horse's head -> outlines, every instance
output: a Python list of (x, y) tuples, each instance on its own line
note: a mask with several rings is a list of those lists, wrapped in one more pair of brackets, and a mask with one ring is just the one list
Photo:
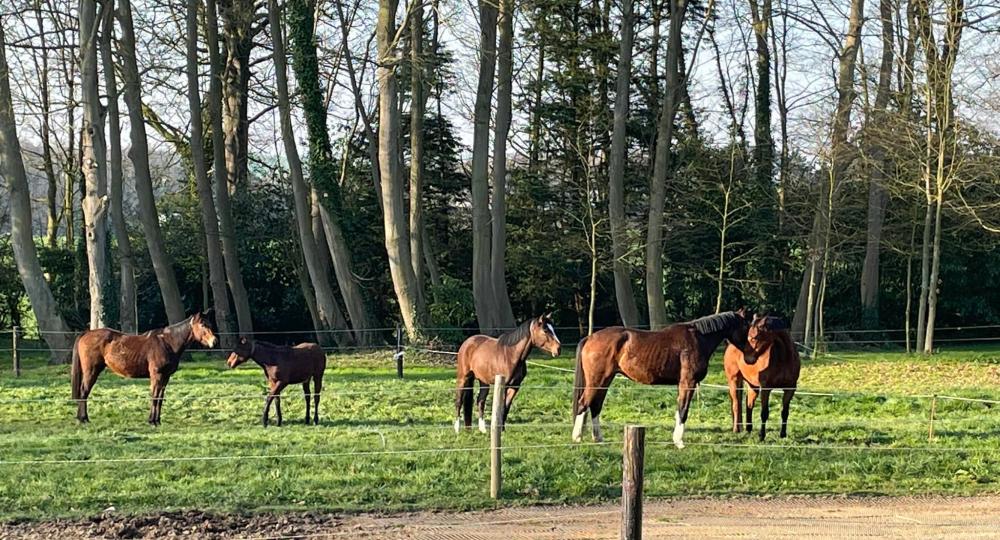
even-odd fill
[[(729, 336), (727, 336), (728, 341), (742, 352), (744, 357), (744, 362), (751, 365), (755, 363), (757, 359), (757, 355), (756, 351), (749, 341), (748, 335), (753, 325), (751, 321), (748, 320), (746, 307), (742, 307), (732, 312), (737, 316), (738, 322), (734, 327)], [(756, 321), (756, 317), (754, 317), (754, 322)]]
[(212, 319), (212, 313), (210, 309), (209, 311), (202, 313), (196, 313), (191, 319), (191, 326), (193, 338), (204, 346), (210, 348), (214, 348), (218, 340), (216, 335), (214, 323)]
[(551, 318), (551, 313), (540, 316), (533, 320), (530, 326), (532, 345), (549, 353), (554, 357), (560, 355), (561, 343), (555, 332)]
[(755, 314), (754, 318), (750, 326), (747, 336), (749, 344), (755, 352), (755, 356), (761, 356), (770, 348), (775, 339), (776, 332), (787, 329), (787, 324), (783, 319), (773, 316), (759, 316)]
[(250, 359), (253, 354), (253, 343), (245, 337), (240, 337), (235, 347), (228, 357), (227, 362), (228, 367), (234, 368)]

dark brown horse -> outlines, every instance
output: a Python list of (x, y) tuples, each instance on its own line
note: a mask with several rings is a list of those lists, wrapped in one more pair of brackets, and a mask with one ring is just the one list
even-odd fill
[(472, 418), (472, 396), (474, 380), (479, 380), (479, 393), (476, 400), (479, 416), (479, 428), (484, 434), (487, 430), (484, 415), (484, 408), (491, 384), (495, 382), (496, 375), (504, 375), (506, 390), (504, 414), (505, 418), (527, 372), (525, 361), (532, 348), (537, 347), (557, 357), (562, 345), (555, 333), (550, 314), (524, 321), (519, 327), (496, 338), (484, 335), (475, 335), (465, 340), (458, 351), (457, 364), (456, 418), (454, 425), (456, 433), (460, 431), (464, 412), (464, 426), (470, 429)]
[(87, 400), (100, 373), (107, 367), (120, 376), (128, 378), (149, 378), (151, 388), (151, 407), (148, 422), (153, 425), (159, 425), (162, 400), (170, 376), (178, 369), (180, 357), (190, 344), (199, 343), (206, 347), (213, 348), (217, 340), (211, 318), (208, 314), (197, 313), (183, 321), (161, 329), (152, 330), (140, 335), (130, 335), (106, 328), (85, 331), (74, 343), (71, 373), (72, 397), (78, 404), (77, 418), (81, 422), (88, 423)]
[(749, 357), (754, 353), (747, 343), (748, 324), (744, 308), (669, 326), (658, 331), (645, 331), (619, 327), (606, 328), (580, 340), (577, 350), (573, 405), (574, 422), (573, 441), (581, 441), (587, 410), (591, 413), (593, 437), (595, 441), (602, 441), (599, 418), (609, 386), (618, 372), (638, 383), (650, 385), (678, 385), (678, 393), (673, 442), (679, 448), (683, 448), (683, 434), (690, 403), (696, 387), (707, 374), (709, 359), (722, 341), (727, 338)]
[[(310, 396), (314, 403), (312, 422), (319, 426), (318, 411), (323, 376), (326, 365), (326, 357), (322, 348), (316, 343), (303, 343), (291, 347), (275, 345), (261, 341), (251, 341), (242, 336), (236, 347), (228, 357), (227, 363), (230, 368), (234, 368), (250, 359), (254, 360), (263, 370), (268, 382), (269, 390), (265, 403), (262, 422), (266, 428), (269, 421), (269, 410), (273, 400), (276, 406), (277, 425), (282, 426), (282, 416), (280, 402), (280, 393), (289, 384), (302, 384), (305, 398), (305, 424), (310, 424)], [(310, 378), (313, 382), (314, 392), (310, 395), (309, 386)]]
[(800, 357), (784, 321), (776, 317), (768, 316), (754, 319), (748, 334), (748, 342), (755, 352), (755, 362), (732, 346), (727, 347), (724, 359), (724, 368), (728, 381), (732, 410), (734, 432), (740, 432), (742, 425), (742, 392), (744, 380), (748, 385), (746, 404), (746, 432), (752, 432), (752, 409), (759, 393), (761, 398), (761, 426), (759, 439), (764, 440), (766, 433), (766, 425), (769, 415), (769, 398), (772, 390), (781, 388), (783, 394), (780, 437), (786, 437), (789, 406), (795, 392), (800, 372)]

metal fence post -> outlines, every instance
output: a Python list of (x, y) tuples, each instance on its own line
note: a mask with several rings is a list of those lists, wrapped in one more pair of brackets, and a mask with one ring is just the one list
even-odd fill
[(14, 326), (12, 330), (12, 358), (15, 377), (20, 377), (20, 362), (19, 339), (20, 327)]
[(394, 357), (396, 362), (397, 374), (398, 378), (403, 379), (403, 356), (404, 356), (402, 344), (402, 327), (397, 324), (396, 331), (396, 351)]

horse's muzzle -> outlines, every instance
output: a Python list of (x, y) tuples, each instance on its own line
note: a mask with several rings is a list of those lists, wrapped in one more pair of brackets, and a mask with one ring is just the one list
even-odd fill
[(744, 353), (743, 356), (744, 363), (748, 365), (752, 365), (755, 364), (758, 358), (755, 354), (750, 354)]

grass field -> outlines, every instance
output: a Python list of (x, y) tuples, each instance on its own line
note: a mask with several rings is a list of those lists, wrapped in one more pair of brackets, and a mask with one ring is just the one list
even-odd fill
[[(0, 520), (89, 515), (112, 506), (127, 514), (194, 508), (222, 512), (290, 509), (366, 511), (490, 508), (488, 437), (477, 432), (453, 433), (453, 368), (407, 357), (406, 380), (397, 380), (389, 353), (330, 356), (321, 406), (321, 426), (304, 426), (301, 387), (285, 389), (283, 428), (259, 426), (264, 380), (259, 368), (251, 364), (228, 371), (220, 354), (184, 363), (167, 388), (161, 428), (147, 426), (148, 383), (103, 374), (92, 396), (89, 426), (77, 425), (69, 395), (69, 366), (47, 366), (42, 359), (28, 359), (21, 378), (13, 378), (8, 357), (0, 357)], [(796, 494), (971, 494), (1000, 492), (1000, 405), (937, 398), (933, 440), (927, 440), (931, 402), (929, 395), (1000, 399), (1000, 348), (968, 347), (925, 358), (893, 353), (844, 353), (804, 364), (799, 389), (837, 395), (797, 395), (792, 405), (788, 440), (777, 438), (779, 413), (773, 398), (769, 440), (729, 432), (729, 398), (724, 390), (704, 386), (693, 406), (683, 451), (668, 444), (675, 406), (676, 389), (641, 387), (619, 378), (613, 385), (602, 418), (607, 445), (570, 444), (571, 373), (532, 365), (505, 432), (503, 504), (580, 503), (614, 500), (620, 493), (622, 423), (647, 424), (646, 495), (652, 497)], [(724, 384), (718, 356), (705, 383)], [(572, 368), (570, 358), (533, 360), (551, 366)], [(177, 458), (138, 462), (134, 458)], [(90, 463), (63, 463), (59, 460), (86, 460)]]

